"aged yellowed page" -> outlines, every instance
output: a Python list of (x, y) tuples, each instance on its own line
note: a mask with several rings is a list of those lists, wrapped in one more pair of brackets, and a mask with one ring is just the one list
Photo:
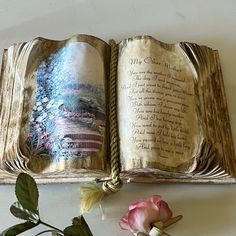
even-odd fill
[(124, 172), (135, 168), (156, 168), (161, 170), (177, 172), (191, 172), (196, 168), (197, 162), (196, 158), (199, 154), (203, 140), (203, 137), (197, 114), (194, 80), (196, 75), (187, 58), (178, 44), (174, 45), (162, 43), (149, 36), (144, 36), (125, 40), (120, 43), (118, 66), (118, 115), (121, 161), (121, 167)]
[(106, 93), (108, 85), (110, 50), (110, 46), (96, 37), (84, 35), (79, 35), (63, 41), (56, 41), (39, 38), (25, 44), (19, 44), (11, 47), (5, 53), (2, 77), (2, 88), (6, 87), (5, 91), (2, 91), (1, 104), (1, 121), (4, 131), (0, 135), (1, 146), (0, 159), (2, 164), (0, 168), (12, 171), (27, 169), (36, 173), (67, 172), (72, 173), (77, 170), (107, 171), (108, 143), (108, 114)]
[(31, 174), (41, 183), (54, 183), (88, 181), (97, 179), (103, 181), (108, 178), (108, 172), (115, 179), (120, 177), (124, 180), (139, 182), (157, 182), (161, 181), (180, 182), (228, 183), (235, 182), (236, 164), (227, 105), (218, 53), (210, 48), (192, 43), (165, 44), (149, 36), (140, 36), (124, 40), (119, 44), (109, 45), (96, 37), (85, 35), (77, 35), (67, 40), (57, 41), (38, 38), (26, 43), (15, 44), (4, 52), (0, 83), (0, 183), (12, 183), (19, 172), (25, 171)]

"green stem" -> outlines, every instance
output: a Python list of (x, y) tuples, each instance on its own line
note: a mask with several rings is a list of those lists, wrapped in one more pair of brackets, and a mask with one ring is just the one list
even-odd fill
[(40, 220), (39, 223), (53, 229), (63, 234), (64, 236), (64, 232), (61, 230), (55, 227)]
[[(44, 231), (43, 231), (39, 233), (36, 235), (34, 236), (38, 236), (49, 232), (55, 232), (55, 230), (46, 230)], [(61, 234), (60, 233), (60, 235), (61, 235)]]

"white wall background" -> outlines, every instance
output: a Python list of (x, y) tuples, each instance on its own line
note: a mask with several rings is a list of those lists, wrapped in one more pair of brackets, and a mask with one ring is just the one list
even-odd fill
[[(9, 46), (14, 42), (27, 41), (35, 37), (40, 36), (55, 39), (64, 39), (78, 33), (91, 34), (106, 40), (112, 38), (120, 40), (126, 37), (143, 34), (149, 34), (165, 42), (189, 41), (207, 45), (219, 49), (229, 107), (234, 142), (236, 145), (236, 78), (236, 29), (236, 2), (232, 0), (200, 0), (196, 1), (184, 0), (168, 0), (164, 1), (152, 0), (116, 0), (49, 0), (45, 1), (35, 0), (0, 0), (0, 51)], [(101, 220), (101, 213), (98, 208), (85, 216), (95, 236), (127, 236), (131, 233), (120, 230), (117, 223), (119, 219), (126, 211), (129, 204), (139, 198), (146, 198), (153, 194), (160, 194), (169, 203), (175, 214), (183, 214), (184, 218), (177, 224), (168, 230), (171, 235), (180, 236), (200, 235), (215, 236), (225, 236), (236, 235), (236, 185), (211, 186), (207, 185), (167, 184), (144, 185), (140, 184), (132, 184), (124, 187), (122, 191), (108, 199), (103, 205), (105, 212), (106, 220)], [(64, 185), (48, 185), (40, 186), (40, 204), (41, 214), (44, 219), (60, 228), (69, 225), (71, 218), (80, 214), (79, 209), (79, 185)], [(15, 201), (14, 186), (0, 186), (0, 231), (7, 227), (19, 222), (9, 212), (9, 205)], [(22, 235), (31, 236), (39, 232), (39, 228)]]

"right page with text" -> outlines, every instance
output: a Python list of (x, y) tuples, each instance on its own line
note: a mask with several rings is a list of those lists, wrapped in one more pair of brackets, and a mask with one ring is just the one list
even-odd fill
[(195, 72), (188, 59), (181, 48), (179, 44), (164, 44), (149, 36), (142, 36), (123, 40), (119, 45), (118, 72), (117, 80), (118, 98), (118, 122), (119, 130), (121, 171), (127, 171), (137, 169), (152, 168), (164, 171), (178, 173), (192, 173), (197, 167), (199, 158), (202, 154), (202, 148), (204, 145), (204, 135), (200, 123), (197, 104), (197, 96), (195, 93)]

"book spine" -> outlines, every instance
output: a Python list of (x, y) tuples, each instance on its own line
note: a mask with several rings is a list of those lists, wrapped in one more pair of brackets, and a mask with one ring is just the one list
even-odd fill
[[(114, 186), (109, 186), (109, 188), (112, 188), (119, 185), (120, 187), (121, 181), (119, 175), (120, 171), (119, 154), (119, 137), (118, 132), (117, 111), (117, 75), (118, 53), (118, 45), (114, 40), (110, 40), (109, 43), (111, 47), (111, 51), (110, 72), (110, 80), (109, 97), (110, 95), (109, 104), (109, 112), (110, 134), (110, 156), (111, 174), (112, 182)], [(116, 192), (115, 190), (114, 188), (114, 192)]]

